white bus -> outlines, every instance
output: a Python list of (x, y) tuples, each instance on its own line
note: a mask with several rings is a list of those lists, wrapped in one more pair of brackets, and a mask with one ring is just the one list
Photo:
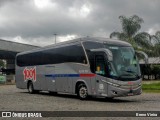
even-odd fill
[[(62, 93), (77, 94), (80, 99), (85, 99), (89, 96), (95, 96), (111, 98), (122, 96), (140, 95), (142, 91), (141, 88), (141, 74), (138, 60), (137, 59), (135, 51), (129, 43), (117, 40), (102, 38), (97, 38), (88, 37), (84, 38), (81, 38), (65, 42), (59, 43), (41, 48), (17, 54), (16, 59), (16, 84), (17, 88), (28, 89), (29, 93), (33, 93), (41, 91), (48, 91), (52, 93)], [(148, 55), (144, 54), (146, 58), (146, 60)], [(143, 53), (142, 51), (138, 53)]]

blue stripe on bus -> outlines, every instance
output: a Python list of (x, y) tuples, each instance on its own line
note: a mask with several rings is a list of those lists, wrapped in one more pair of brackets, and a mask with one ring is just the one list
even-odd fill
[(80, 74), (48, 74), (46, 75), (44, 76), (46, 77), (80, 77)]
[(46, 77), (95, 77), (95, 74), (91, 74), (93, 73), (89, 74), (48, 74), (44, 76)]

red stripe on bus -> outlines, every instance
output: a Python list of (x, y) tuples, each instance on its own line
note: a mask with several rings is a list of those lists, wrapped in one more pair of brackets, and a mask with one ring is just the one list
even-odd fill
[(95, 77), (97, 75), (93, 74), (80, 74), (80, 77)]

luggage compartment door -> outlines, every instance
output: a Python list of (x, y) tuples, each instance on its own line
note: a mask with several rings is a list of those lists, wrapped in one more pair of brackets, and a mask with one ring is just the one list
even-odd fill
[(48, 66), (50, 65), (46, 66), (45, 67), (45, 80), (47, 84), (47, 90), (49, 91), (53, 91), (54, 92), (55, 91), (56, 93), (56, 82), (55, 78), (56, 80), (55, 73), (55, 66), (52, 65)]

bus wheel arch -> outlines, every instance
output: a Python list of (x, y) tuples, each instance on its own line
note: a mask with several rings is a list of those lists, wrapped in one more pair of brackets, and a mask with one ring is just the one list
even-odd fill
[(30, 79), (27, 83), (27, 87), (28, 91), (30, 94), (37, 93), (38, 91), (34, 89), (33, 83)]
[(86, 84), (84, 84), (86, 83), (82, 81), (78, 81), (76, 84), (76, 88), (75, 88), (77, 96), (82, 100), (89, 98), (88, 97), (88, 89)]

